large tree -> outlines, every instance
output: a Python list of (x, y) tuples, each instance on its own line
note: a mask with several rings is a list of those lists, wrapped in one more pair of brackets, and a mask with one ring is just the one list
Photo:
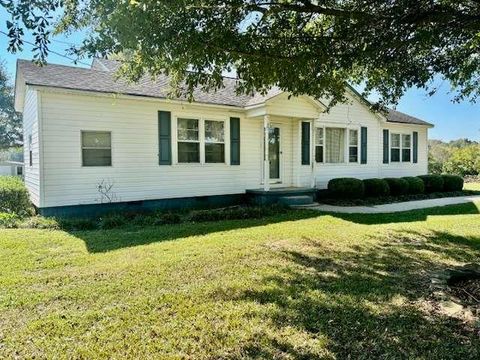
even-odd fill
[(235, 68), (240, 80), (238, 90), (242, 92), (262, 91), (274, 85), (292, 93), (329, 97), (333, 102), (344, 99), (345, 82), (362, 86), (367, 94), (374, 91), (380, 95), (381, 103), (395, 103), (408, 87), (418, 86), (431, 93), (435, 91), (433, 79), (439, 76), (450, 82), (455, 91), (454, 100), (468, 99), (475, 101), (480, 93), (480, 1), (476, 0), (164, 0), (55, 0), (35, 1), (36, 8), (27, 0), (0, 0), (13, 15), (13, 19), (8, 25), (11, 52), (21, 46), (22, 28), (35, 29), (38, 60), (42, 61), (48, 52), (48, 39), (51, 23), (46, 14), (63, 14), (51, 29), (59, 33), (81, 28), (89, 29), (89, 35), (75, 53), (82, 55), (127, 54), (123, 73), (135, 79), (146, 73), (156, 75), (163, 72), (171, 74), (175, 86), (184, 83), (189, 91), (199, 84), (208, 90), (222, 86), (222, 72)]
[(0, 149), (4, 149), (21, 145), (22, 143), (22, 120), (20, 114), (17, 113), (14, 108), (14, 96), (13, 87), (11, 84), (6, 70), (4, 64), (0, 61)]

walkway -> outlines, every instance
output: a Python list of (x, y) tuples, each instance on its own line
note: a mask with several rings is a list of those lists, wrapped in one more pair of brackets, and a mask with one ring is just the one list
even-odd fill
[(297, 208), (311, 209), (325, 212), (348, 213), (356, 213), (371, 214), (400, 212), (419, 209), (466, 203), (475, 202), (480, 202), (480, 195), (474, 195), (470, 196), (466, 196), (443, 198), (423, 200), (403, 202), (379, 205), (371, 206), (339, 206), (322, 204), (318, 204), (301, 206), (297, 206)]

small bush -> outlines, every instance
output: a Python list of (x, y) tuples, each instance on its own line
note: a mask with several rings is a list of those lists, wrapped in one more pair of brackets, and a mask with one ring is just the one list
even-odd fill
[(408, 185), (408, 193), (413, 195), (418, 194), (423, 194), (425, 190), (425, 186), (423, 181), (420, 178), (416, 177), (403, 177), (404, 180), (407, 181)]
[(366, 196), (371, 197), (379, 197), (388, 196), (390, 193), (390, 189), (388, 183), (388, 182), (383, 179), (375, 178), (371, 178), (373, 179), (367, 179), (363, 180), (365, 191)]
[(443, 191), (444, 183), (444, 181), (441, 175), (420, 175), (422, 176), (418, 176), (424, 183), (426, 193), (439, 192)]
[(328, 189), (332, 197), (350, 199), (356, 198), (360, 198), (364, 197), (365, 193), (365, 189), (364, 184), (361, 180), (354, 178), (338, 178), (328, 181)]
[(240, 206), (231, 208), (221, 209), (197, 210), (190, 213), (189, 220), (193, 222), (202, 222), (213, 221), (230, 220), (253, 219), (262, 218), (268, 216), (284, 213), (288, 208), (282, 205), (273, 205), (271, 206)]
[(155, 219), (155, 224), (158, 225), (174, 224), (178, 224), (182, 222), (182, 218), (180, 214), (176, 213), (168, 212), (166, 213), (160, 213)]
[(9, 213), (1, 212), (0, 215), (0, 227), (5, 228), (16, 228), (18, 225), (19, 220), (19, 216), (13, 213)]
[(444, 184), (443, 189), (445, 191), (460, 191), (463, 189), (464, 181), (462, 177), (455, 175), (442, 175), (443, 180)]
[(391, 195), (398, 196), (408, 194), (409, 190), (409, 183), (405, 180), (401, 178), (385, 178), (384, 180), (388, 183), (390, 190)]
[(29, 195), (27, 190), (23, 182), (20, 178), (8, 176), (0, 176), (0, 212), (15, 213), (21, 216), (33, 213), (32, 212), (32, 206), (29, 199)]
[(99, 222), (99, 228), (102, 229), (111, 229), (123, 226), (129, 223), (129, 221), (128, 217), (123, 214), (119, 214), (113, 213), (115, 214), (109, 214), (102, 217)]
[(19, 225), (19, 227), (24, 228), (46, 229), (59, 229), (60, 225), (58, 221), (54, 218), (47, 218), (40, 216), (34, 216), (26, 219)]
[(93, 230), (97, 228), (99, 223), (95, 220), (86, 218), (85, 219), (79, 218), (64, 218), (59, 220), (60, 226), (62, 229), (72, 231), (78, 231)]

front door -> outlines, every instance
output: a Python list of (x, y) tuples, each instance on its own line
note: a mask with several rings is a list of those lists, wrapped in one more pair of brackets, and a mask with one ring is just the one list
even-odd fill
[(269, 168), (270, 170), (269, 175), (271, 182), (281, 182), (281, 160), (280, 137), (280, 127), (270, 127), (269, 130)]

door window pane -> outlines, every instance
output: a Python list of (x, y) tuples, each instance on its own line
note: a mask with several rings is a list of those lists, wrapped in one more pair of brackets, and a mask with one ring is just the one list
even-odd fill
[(111, 141), (111, 132), (86, 131), (82, 131), (81, 135), (82, 139), (82, 166), (112, 166)]

